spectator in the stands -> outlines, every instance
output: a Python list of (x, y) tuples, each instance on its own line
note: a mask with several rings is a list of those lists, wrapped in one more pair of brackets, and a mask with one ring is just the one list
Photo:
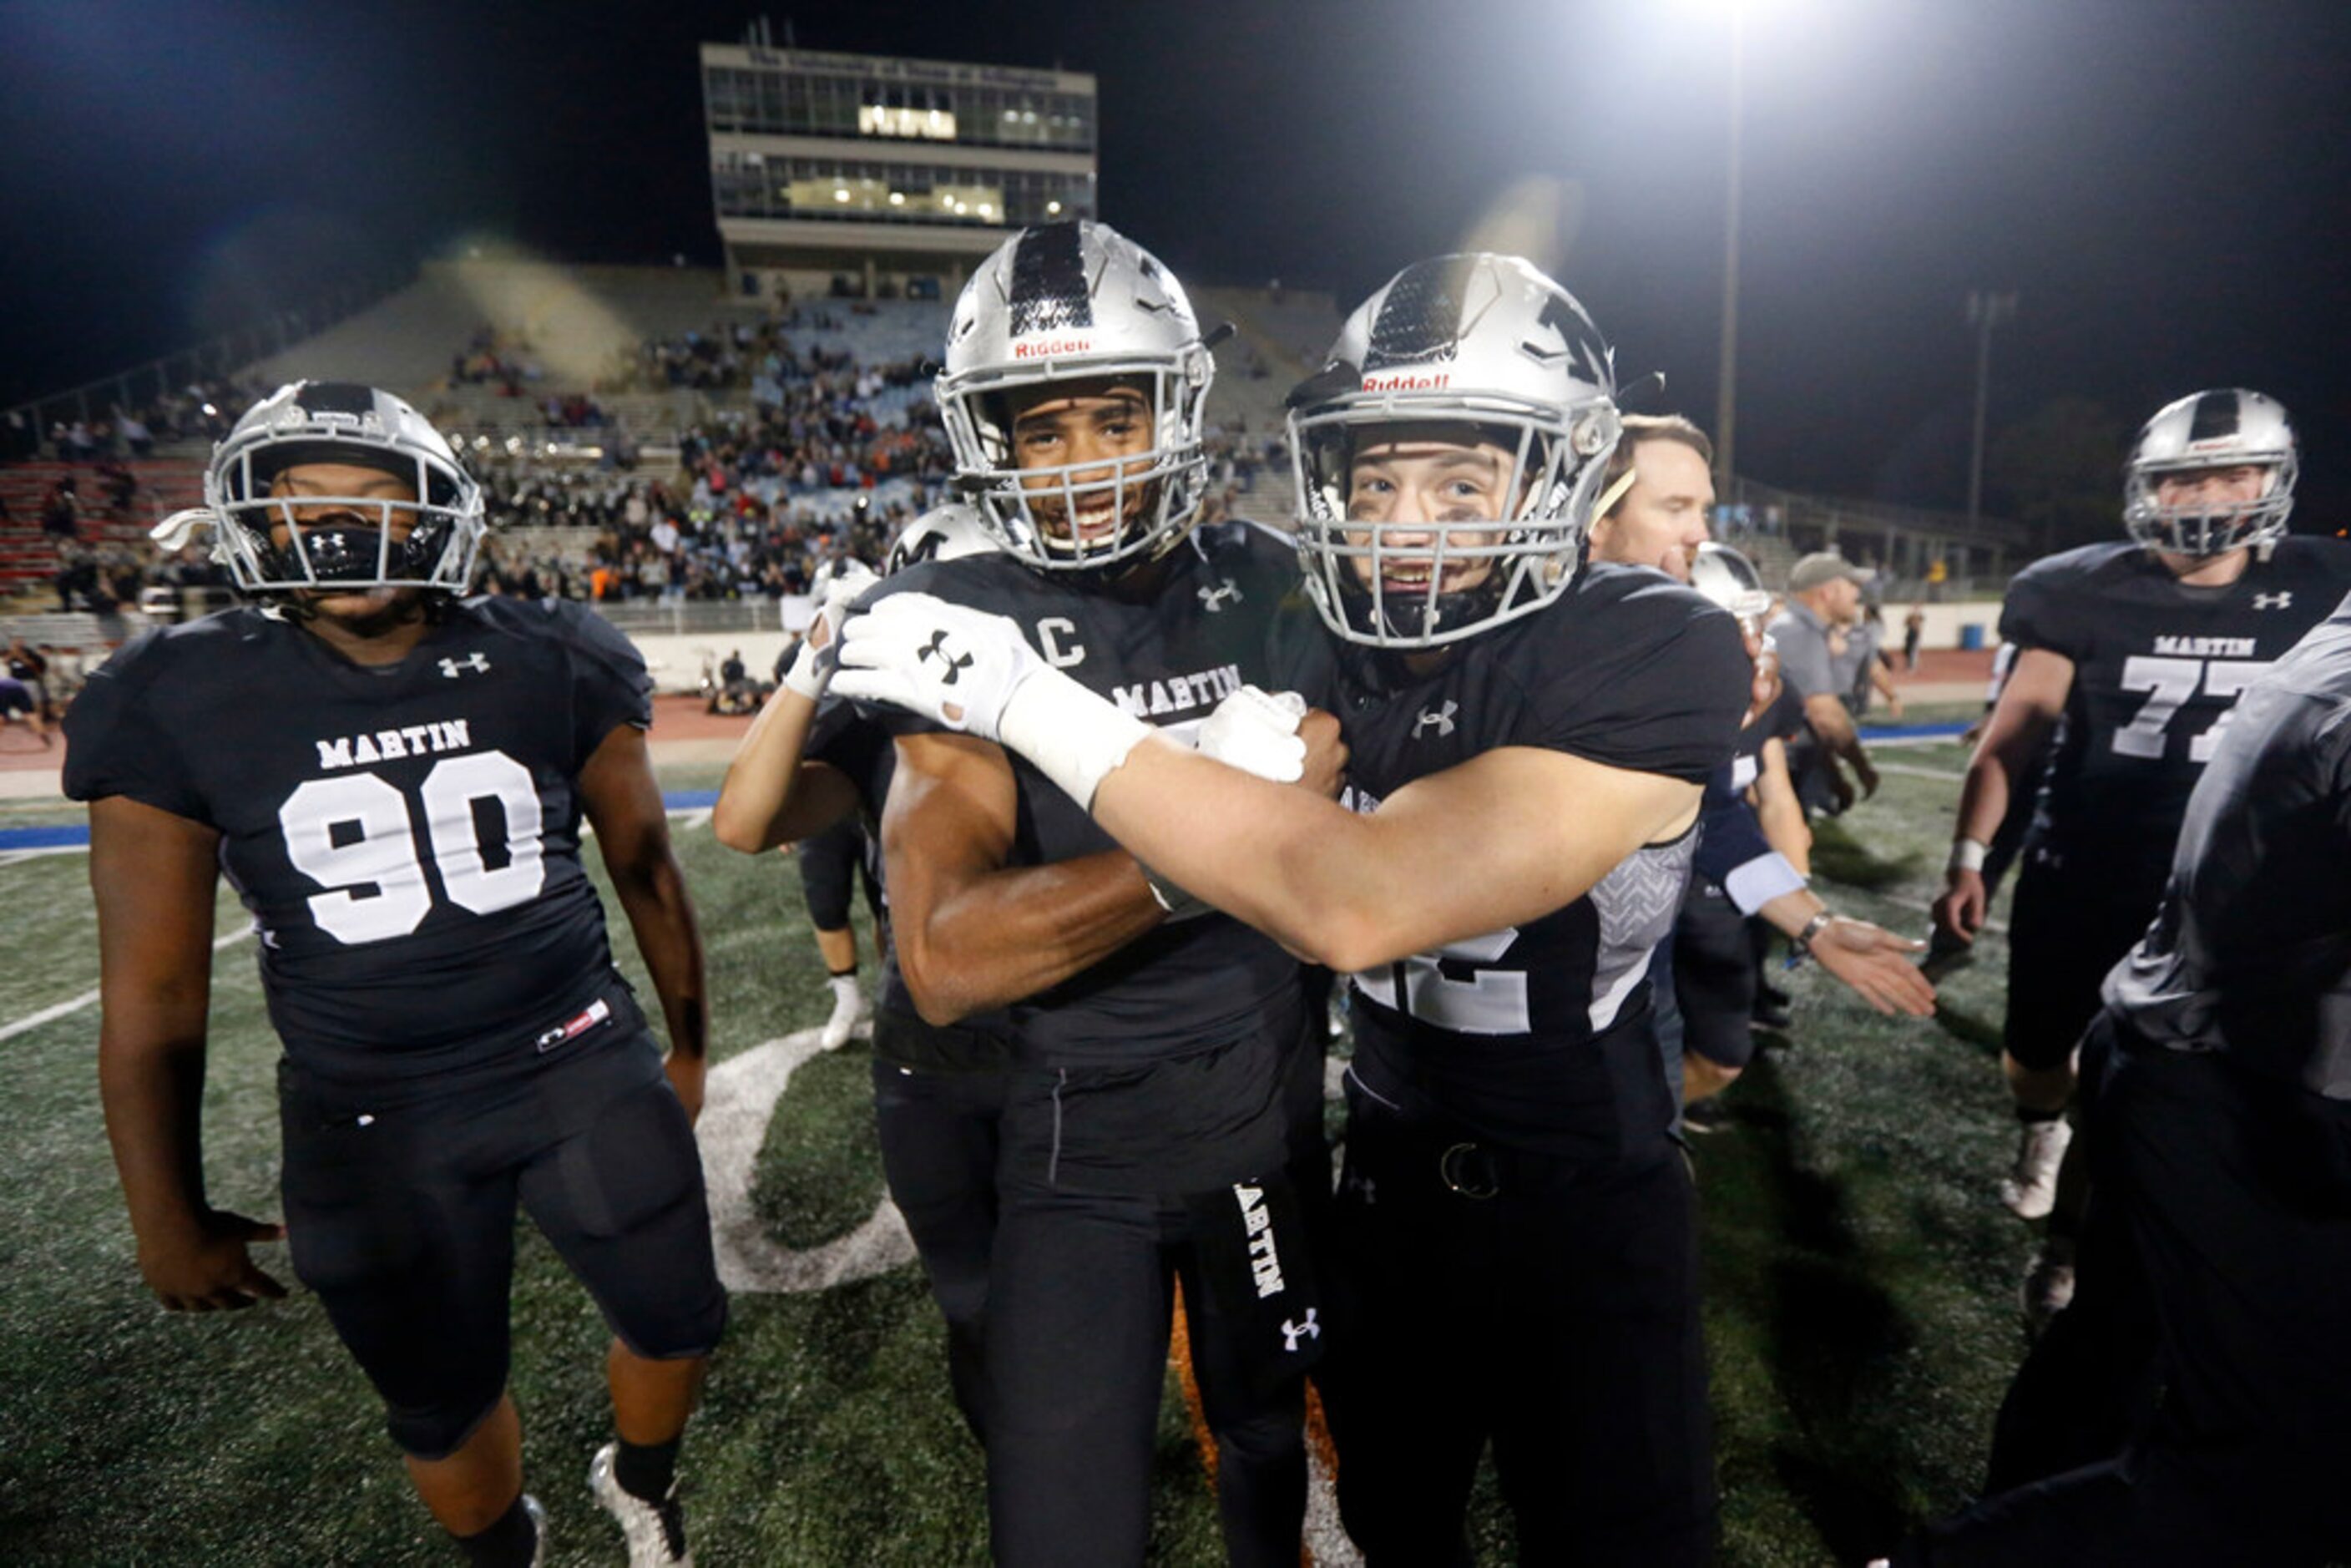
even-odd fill
[(78, 491), (78, 478), (68, 474), (53, 483), (45, 492), (41, 505), (40, 524), (44, 534), (60, 541), (78, 538), (82, 502)]

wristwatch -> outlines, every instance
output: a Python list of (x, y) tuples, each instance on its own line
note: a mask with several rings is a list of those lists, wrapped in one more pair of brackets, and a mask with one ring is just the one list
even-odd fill
[(1824, 908), (1813, 914), (1800, 932), (1790, 940), (1791, 954), (1801, 956), (1809, 955), (1814, 938), (1836, 918), (1833, 912)]

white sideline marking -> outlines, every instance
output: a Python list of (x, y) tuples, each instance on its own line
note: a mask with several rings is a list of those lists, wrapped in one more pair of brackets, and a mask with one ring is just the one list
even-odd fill
[(1963, 781), (1965, 772), (1900, 763), (1882, 762), (1875, 765), (1879, 773), (1956, 782)]
[(762, 1293), (813, 1291), (888, 1272), (915, 1260), (915, 1249), (902, 1217), (885, 1191), (871, 1218), (851, 1233), (813, 1248), (794, 1250), (775, 1241), (753, 1208), (750, 1180), (772, 1114), (796, 1069), (817, 1053), (820, 1028), (809, 1028), (744, 1051), (711, 1067), (705, 1079), (705, 1102), (697, 1124), (719, 1276), (730, 1290)]
[[(39, 1010), (0, 1028), (0, 1042), (93, 1006), (99, 1000), (101, 991), (93, 988), (65, 1001)], [(218, 952), (250, 936), (253, 933), (249, 925), (214, 941), (213, 950)]]
[(79, 854), (88, 852), (86, 845), (62, 845), (30, 848), (0, 852), (0, 868), (31, 859), (63, 854)]

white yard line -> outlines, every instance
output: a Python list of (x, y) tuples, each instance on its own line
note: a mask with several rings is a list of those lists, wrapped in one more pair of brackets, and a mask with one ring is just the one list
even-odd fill
[[(0, 1042), (92, 1007), (99, 1000), (100, 991), (93, 988), (65, 1001), (39, 1010), (0, 1028)], [(214, 949), (216, 953), (252, 936), (249, 925), (214, 941)]]

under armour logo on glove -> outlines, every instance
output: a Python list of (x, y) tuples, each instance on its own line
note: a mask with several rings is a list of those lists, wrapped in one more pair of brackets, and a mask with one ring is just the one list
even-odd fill
[(891, 704), (956, 730), (991, 741), (998, 738), (998, 724), (1014, 690), (1046, 666), (1027, 643), (1019, 626), (1008, 618), (956, 605), (918, 591), (886, 596), (870, 608), (850, 615), (841, 627), (839, 673), (831, 685), (833, 693), (857, 702)]
[(439, 668), (445, 678), (455, 679), (467, 671), (487, 673), (491, 666), (485, 654), (478, 651), (468, 653), (463, 659), (444, 657), (438, 661)]
[(1219, 612), (1227, 602), (1239, 602), (1243, 597), (1238, 586), (1228, 579), (1215, 585), (1201, 585), (1196, 594), (1209, 612)]
[(1454, 733), (1457, 727), (1454, 716), (1458, 710), (1458, 703), (1448, 698), (1438, 711), (1423, 710), (1419, 715), (1413, 730), (1414, 738), (1418, 739), (1423, 732), (1434, 726), (1438, 736), (1448, 736)]
[(935, 632), (930, 642), (918, 651), (918, 660), (937, 656), (946, 667), (940, 677), (942, 684), (951, 685), (956, 684), (962, 670), (971, 667), (976, 663), (972, 654), (951, 654), (945, 646), (949, 633), (942, 629)]
[(1294, 1353), (1300, 1350), (1301, 1340), (1310, 1337), (1318, 1340), (1322, 1330), (1317, 1320), (1317, 1309), (1310, 1305), (1306, 1311), (1303, 1322), (1294, 1322), (1286, 1319), (1280, 1325), (1285, 1340), (1285, 1351)]

